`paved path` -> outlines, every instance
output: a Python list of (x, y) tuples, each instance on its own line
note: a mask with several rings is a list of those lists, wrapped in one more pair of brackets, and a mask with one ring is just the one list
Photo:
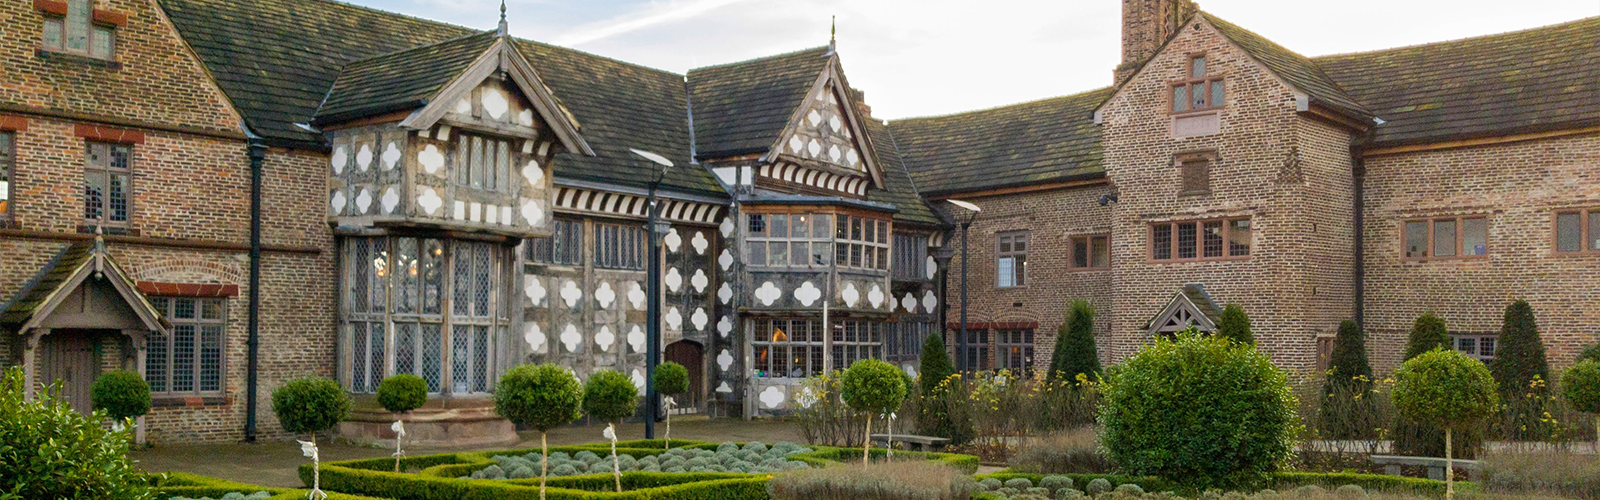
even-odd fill
[[(255, 444), (240, 444), (161, 446), (129, 453), (141, 469), (150, 472), (180, 471), (272, 487), (302, 487), (295, 468), (306, 461), (294, 442), (268, 442)], [(797, 427), (790, 423), (773, 420), (710, 419), (694, 416), (675, 416), (672, 437), (712, 441), (761, 441), (769, 444), (780, 441), (805, 443)], [(320, 447), (322, 459), (328, 461), (391, 456), (392, 449), (368, 448), (342, 443), (323, 443)], [(560, 429), (550, 433), (549, 441), (552, 446), (601, 442), (603, 426), (579, 426)], [(643, 424), (623, 424), (618, 428), (619, 440), (643, 439)], [(520, 433), (523, 442), (506, 448), (536, 448), (539, 444), (539, 434), (535, 432)], [(407, 449), (410, 456), (457, 451), (473, 451), (469, 449)], [(658, 423), (656, 430), (659, 438), (666, 428)]]

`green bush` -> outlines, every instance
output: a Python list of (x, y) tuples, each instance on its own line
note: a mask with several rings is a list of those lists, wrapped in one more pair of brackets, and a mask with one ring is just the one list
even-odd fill
[(596, 419), (607, 422), (615, 422), (633, 415), (638, 407), (639, 391), (629, 377), (617, 371), (611, 370), (598, 370), (592, 374), (584, 384), (583, 400), (582, 405), (584, 413)]
[(1440, 347), (1449, 348), (1452, 344), (1452, 338), (1449, 334), (1445, 322), (1430, 311), (1418, 317), (1409, 335), (1406, 352), (1403, 361), (1411, 359)]
[(1251, 328), (1250, 319), (1241, 306), (1234, 304), (1229, 304), (1224, 307), (1217, 325), (1216, 335), (1233, 340), (1240, 343), (1253, 345), (1255, 341)]
[(1576, 361), (1583, 361), (1588, 360), (1600, 362), (1600, 344), (1597, 344), (1586, 349), (1579, 355)]
[(0, 388), (0, 498), (17, 499), (143, 500), (151, 497), (143, 477), (126, 456), (129, 442), (129, 431), (111, 431), (100, 426), (106, 414), (98, 410), (89, 418), (72, 409), (68, 403), (58, 398), (60, 386), (51, 386), (37, 392), (31, 400), (25, 397), (25, 379), (21, 369), (13, 368), (5, 371)]
[(1053, 354), (1050, 369), (1047, 375), (1047, 381), (1073, 383), (1081, 373), (1088, 380), (1097, 380), (1101, 371), (1093, 332), (1095, 309), (1088, 301), (1079, 299), (1071, 301), (1065, 322), (1057, 329), (1057, 341)]
[(838, 466), (808, 469), (774, 476), (766, 488), (774, 500), (853, 500), (870, 499), (893, 500), (965, 500), (978, 489), (976, 483), (968, 476), (947, 466), (932, 462), (915, 461), (872, 464), (864, 467)]
[(844, 402), (853, 409), (866, 414), (866, 431), (864, 436), (863, 463), (867, 460), (867, 452), (870, 448), (871, 423), (874, 416), (888, 414), (898, 408), (905, 397), (907, 388), (903, 381), (903, 372), (891, 364), (875, 359), (857, 360), (844, 374), (841, 395)]
[(1590, 360), (1583, 360), (1568, 369), (1562, 376), (1561, 383), (1564, 399), (1575, 410), (1594, 415), (1596, 427), (1596, 446), (1600, 448), (1600, 361)]
[(1551, 378), (1544, 348), (1531, 307), (1526, 301), (1518, 299), (1506, 307), (1501, 333), (1497, 340), (1496, 357), (1490, 369), (1497, 384), (1503, 404), (1497, 437), (1520, 441), (1550, 438), (1554, 430), (1553, 422), (1544, 417), (1549, 410)]
[(918, 375), (919, 390), (915, 393), (917, 414), (916, 427), (918, 433), (951, 439), (953, 444), (963, 444), (972, 438), (971, 422), (964, 413), (958, 412), (965, 406), (950, 404), (965, 399), (952, 394), (960, 386), (959, 379), (951, 379), (956, 373), (941, 335), (928, 335), (921, 352), (920, 371)]
[[(583, 393), (583, 388), (572, 374), (566, 369), (551, 363), (535, 365), (521, 365), (501, 376), (494, 395), (496, 413), (519, 425), (536, 429), (541, 432), (541, 456), (548, 456), (547, 434), (549, 430), (579, 419)], [(548, 464), (542, 461), (538, 496), (541, 500), (545, 499)]]
[(676, 395), (688, 392), (690, 388), (688, 369), (679, 363), (668, 361), (657, 365), (654, 375), (657, 393), (668, 395)]
[(1300, 427), (1296, 410), (1298, 402), (1288, 386), (1285, 374), (1252, 346), (1217, 336), (1203, 336), (1188, 330), (1171, 339), (1159, 338), (1110, 371), (1100, 416), (1103, 433), (1102, 445), (1121, 470), (1138, 475), (1155, 475), (1182, 483), (1232, 487), (1259, 483), (1270, 473), (1284, 468), (1294, 449)]
[[(310, 490), (267, 487), (241, 483), (180, 472), (168, 472), (157, 475), (148, 476), (149, 484), (155, 494), (156, 499), (165, 500), (214, 498), (220, 500), (234, 500), (234, 494), (242, 499), (265, 492), (269, 495), (264, 500), (306, 500)], [(385, 500), (374, 498), (326, 491), (329, 500)]]
[(380, 382), (376, 396), (379, 404), (387, 410), (394, 413), (404, 413), (421, 407), (426, 403), (428, 389), (425, 380), (418, 376), (409, 374), (397, 374), (384, 379)]
[(1318, 423), (1323, 433), (1320, 437), (1327, 439), (1367, 439), (1373, 437), (1372, 425), (1362, 425), (1368, 422), (1368, 415), (1372, 412), (1370, 392), (1373, 386), (1371, 368), (1368, 362), (1365, 347), (1365, 333), (1354, 321), (1346, 320), (1340, 323), (1323, 390)]
[[(1396, 418), (1391, 428), (1394, 450), (1401, 455), (1438, 457), (1445, 455), (1444, 446), (1445, 442), (1443, 429), (1407, 419), (1396, 414)], [(1410, 333), (1403, 361), (1408, 361), (1422, 354), (1440, 348), (1449, 349), (1453, 347), (1453, 340), (1449, 335), (1446, 323), (1432, 312), (1426, 312), (1416, 319)], [(1474, 457), (1482, 447), (1483, 433), (1482, 425), (1457, 430), (1453, 435), (1452, 454), (1464, 458)]]
[(138, 373), (122, 370), (116, 370), (103, 373), (92, 383), (91, 396), (93, 410), (103, 410), (110, 418), (118, 420), (135, 418), (147, 414), (151, 406), (151, 395), (149, 386)]
[(349, 415), (350, 403), (347, 395), (339, 385), (332, 380), (317, 376), (308, 376), (290, 381), (272, 392), (272, 408), (284, 430), (293, 434), (313, 433), (330, 429)]

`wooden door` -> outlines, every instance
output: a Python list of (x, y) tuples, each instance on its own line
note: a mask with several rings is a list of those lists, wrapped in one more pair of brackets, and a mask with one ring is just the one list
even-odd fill
[(668, 361), (679, 363), (687, 369), (690, 389), (687, 394), (675, 396), (677, 403), (677, 413), (698, 413), (705, 400), (705, 396), (703, 376), (703, 351), (700, 345), (692, 341), (682, 340), (666, 346), (664, 358)]
[(42, 340), (42, 369), (44, 385), (59, 383), (61, 387), (60, 400), (67, 401), (77, 411), (86, 415), (92, 412), (90, 394), (91, 386), (101, 371), (96, 359), (94, 340), (96, 336), (93, 332), (81, 330), (58, 330), (44, 336)]

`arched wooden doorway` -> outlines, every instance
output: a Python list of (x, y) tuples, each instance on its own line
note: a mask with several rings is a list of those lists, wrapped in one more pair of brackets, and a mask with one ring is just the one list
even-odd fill
[(666, 346), (664, 358), (668, 361), (679, 363), (687, 369), (689, 376), (690, 388), (687, 394), (674, 396), (677, 406), (673, 413), (699, 413), (704, 406), (705, 400), (704, 366), (703, 347), (698, 343), (691, 340), (681, 340)]

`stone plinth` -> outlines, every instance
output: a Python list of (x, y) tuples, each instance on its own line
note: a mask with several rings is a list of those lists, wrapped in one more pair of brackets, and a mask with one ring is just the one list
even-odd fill
[[(508, 445), (519, 441), (514, 424), (494, 413), (493, 399), (485, 397), (460, 397), (456, 398), (432, 398), (422, 407), (405, 414), (406, 447), (478, 447)], [(355, 396), (350, 417), (339, 425), (339, 436), (357, 443), (388, 447), (394, 447), (395, 434), (390, 428), (397, 416), (378, 405), (374, 396)]]

